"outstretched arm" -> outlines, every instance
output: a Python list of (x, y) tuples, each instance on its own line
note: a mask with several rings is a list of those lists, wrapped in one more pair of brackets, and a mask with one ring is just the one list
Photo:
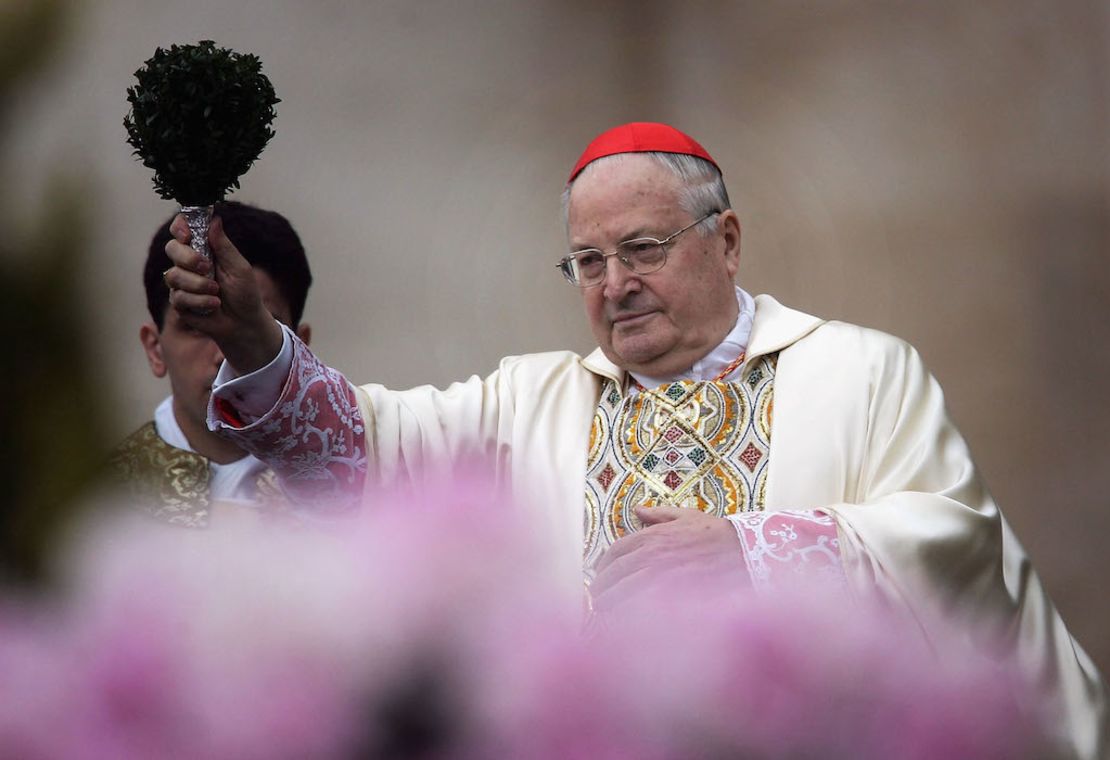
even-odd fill
[(186, 324), (213, 338), (226, 359), (209, 407), (209, 426), (268, 464), (278, 475), (286, 494), (297, 503), (330, 510), (348, 507), (360, 499), (366, 472), (366, 433), (353, 388), (340, 373), (322, 364), (291, 332), (286, 344), (281, 327), (264, 305), (251, 266), (228, 238), (217, 215), (208, 231), (211, 262), (189, 246), (191, 232), (180, 214), (170, 226), (174, 236), (165, 249), (174, 265), (163, 275), (170, 290), (170, 303)]

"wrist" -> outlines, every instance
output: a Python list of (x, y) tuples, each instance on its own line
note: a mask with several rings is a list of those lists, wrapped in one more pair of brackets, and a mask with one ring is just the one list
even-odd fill
[(255, 330), (243, 331), (251, 338), (234, 346), (233, 351), (225, 352), (225, 358), (238, 375), (243, 375), (251, 373), (266, 366), (276, 358), (280, 352), (283, 344), (282, 327), (267, 311)]

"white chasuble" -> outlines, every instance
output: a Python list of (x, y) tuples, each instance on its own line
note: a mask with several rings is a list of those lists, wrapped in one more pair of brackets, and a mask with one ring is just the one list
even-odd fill
[[(924, 633), (967, 617), (997, 633), (1005, 648), (996, 655), (1017, 663), (1043, 691), (1045, 708), (1057, 712), (1060, 747), (1077, 758), (1107, 757), (1109, 732), (1105, 682), (1081, 647), (1072, 639), (976, 471), (965, 442), (947, 415), (941, 390), (914, 350), (902, 341), (869, 329), (819, 319), (785, 307), (769, 296), (758, 296), (741, 383), (773, 353), (773, 420), (769, 395), (766, 408), (775, 449), (742, 458), (748, 444), (732, 433), (729, 458), (742, 478), (687, 485), (711, 454), (700, 442), (714, 426), (711, 421), (665, 427), (663, 420), (685, 422), (680, 399), (653, 397), (653, 413), (621, 416), (616, 405), (596, 420), (609, 387), (623, 387), (627, 375), (598, 351), (584, 357), (564, 352), (505, 358), (495, 372), (438, 390), (427, 386), (398, 392), (375, 384), (354, 388), (322, 365), (300, 343), (281, 397), (263, 418), (227, 433), (286, 476), (286, 487), (352, 486), (411, 481), (480, 456), (489, 460), (561, 564), (568, 594), (581, 595), (584, 482), (593, 499), (594, 551), (635, 524), (624, 522), (635, 499), (702, 500), (739, 523), (778, 511), (817, 510), (835, 520), (841, 561), (853, 594), (873, 595), (918, 621)], [(741, 396), (696, 396), (703, 410), (741, 402), (758, 438), (759, 391), (743, 384)], [(645, 470), (654, 452), (667, 467), (652, 466), (637, 488), (627, 474)], [(212, 395), (232, 402), (235, 391), (230, 382)], [(210, 425), (228, 427), (210, 411)], [(296, 449), (322, 442), (318, 451)], [(609, 426), (592, 437), (590, 428)]]

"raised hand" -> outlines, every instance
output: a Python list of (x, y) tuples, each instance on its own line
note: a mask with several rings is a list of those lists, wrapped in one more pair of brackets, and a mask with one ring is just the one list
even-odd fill
[[(213, 257), (211, 262), (189, 246), (190, 232), (183, 216), (177, 215), (169, 230), (174, 237), (166, 246), (166, 253), (174, 265), (164, 273), (164, 279), (170, 290), (169, 302), (185, 324), (208, 335), (216, 341), (228, 362), (240, 374), (251, 372), (269, 363), (281, 350), (282, 338), (280, 326), (265, 308), (252, 268), (224, 233), (222, 222), (217, 215), (208, 230), (209, 247)], [(209, 277), (214, 265), (215, 277)]]

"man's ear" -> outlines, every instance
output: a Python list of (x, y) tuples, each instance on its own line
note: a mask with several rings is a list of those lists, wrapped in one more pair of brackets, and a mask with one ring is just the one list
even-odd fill
[(307, 345), (309, 346), (312, 332), (312, 328), (310, 324), (302, 322), (295, 330), (296, 335)]
[(166, 377), (167, 371), (163, 357), (159, 330), (153, 322), (147, 322), (141, 326), (139, 336), (148, 360), (149, 365), (153, 375), (158, 378)]
[(730, 275), (734, 280), (739, 269), (741, 241), (741, 229), (738, 217), (732, 209), (727, 209), (718, 217), (718, 229), (724, 240), (725, 246), (724, 254), (726, 266)]

